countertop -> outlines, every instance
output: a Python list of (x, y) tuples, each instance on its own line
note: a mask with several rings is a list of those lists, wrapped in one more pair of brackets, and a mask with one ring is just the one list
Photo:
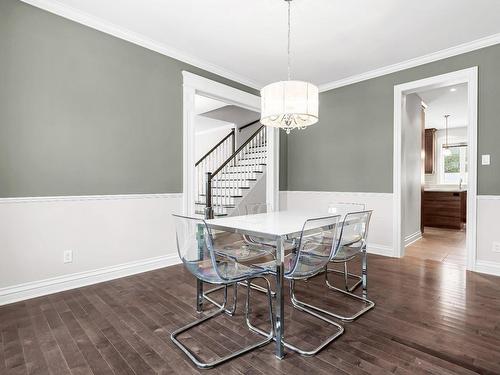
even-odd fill
[(425, 187), (424, 190), (426, 192), (466, 192), (467, 190), (467, 188), (460, 188), (456, 186), (451, 186), (449, 187)]

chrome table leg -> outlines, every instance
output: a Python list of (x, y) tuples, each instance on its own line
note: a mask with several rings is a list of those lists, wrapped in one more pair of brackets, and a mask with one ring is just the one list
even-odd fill
[(285, 270), (284, 265), (284, 238), (278, 237), (276, 245), (276, 313), (275, 328), (276, 332), (275, 336), (276, 340), (276, 345), (275, 354), (278, 359), (283, 359), (285, 354), (283, 344), (285, 327), (284, 322), (284, 274)]

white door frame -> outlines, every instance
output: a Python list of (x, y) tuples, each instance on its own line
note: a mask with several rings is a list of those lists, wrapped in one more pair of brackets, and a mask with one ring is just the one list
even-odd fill
[[(194, 205), (195, 197), (194, 193), (195, 179), (195, 153), (194, 144), (195, 134), (194, 130), (195, 108), (195, 95), (198, 94), (251, 110), (255, 111), (260, 113), (260, 97), (232, 87), (206, 78), (187, 71), (182, 71), (183, 79), (183, 212), (187, 215), (193, 215), (195, 210)], [(274, 210), (279, 210), (279, 129), (267, 127), (267, 161), (266, 184), (266, 200)]]
[(477, 130), (478, 76), (478, 67), (465, 69), (394, 86), (394, 120), (393, 201), (394, 216), (393, 231), (394, 257), (404, 257), (404, 237), (402, 231), (402, 126), (402, 114), (403, 96), (420, 91), (464, 83), (468, 83), (468, 126), (467, 131), (468, 155), (468, 162), (467, 221), (466, 239), (467, 253), (467, 270), (474, 270), (476, 261), (476, 236), (477, 218), (476, 214), (477, 196)]

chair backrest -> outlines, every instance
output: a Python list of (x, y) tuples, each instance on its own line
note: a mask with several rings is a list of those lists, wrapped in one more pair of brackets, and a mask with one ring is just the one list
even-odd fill
[(340, 224), (340, 214), (334, 216), (330, 216), (306, 220), (303, 226), (298, 245), (297, 250), (292, 258), (292, 262), (285, 275), (289, 278), (303, 278), (310, 277), (322, 271), (328, 263), (333, 255), (336, 248), (338, 228)]
[(353, 212), (365, 211), (365, 205), (361, 203), (341, 202), (333, 202), (328, 205), (328, 213), (332, 215), (340, 215), (344, 216), (348, 213)]
[[(364, 250), (366, 246), (366, 241), (368, 234), (370, 220), (373, 211), (369, 210), (368, 211), (352, 212), (345, 215), (338, 238), (338, 245), (334, 255), (334, 257), (338, 254), (348, 254), (351, 256), (356, 254)], [(345, 252), (346, 248), (348, 248), (349, 252)]]
[(179, 256), (187, 269), (197, 278), (204, 280), (208, 274), (220, 277), (216, 262), (211, 233), (205, 221), (201, 219), (173, 214), (175, 223), (177, 247)]
[(266, 213), (271, 211), (271, 207), (270, 204), (266, 203), (254, 203), (252, 204), (248, 204), (244, 207), (246, 207), (246, 214), (249, 215), (255, 214)]

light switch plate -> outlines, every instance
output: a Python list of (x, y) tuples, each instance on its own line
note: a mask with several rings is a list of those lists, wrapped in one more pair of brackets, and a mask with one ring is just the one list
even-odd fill
[(63, 254), (63, 263), (72, 263), (73, 259), (73, 254), (72, 250), (65, 250)]
[(484, 154), (486, 155), (482, 155), (482, 165), (490, 165), (490, 155), (488, 154)]
[(500, 253), (500, 242), (493, 242), (492, 251), (498, 253)]

